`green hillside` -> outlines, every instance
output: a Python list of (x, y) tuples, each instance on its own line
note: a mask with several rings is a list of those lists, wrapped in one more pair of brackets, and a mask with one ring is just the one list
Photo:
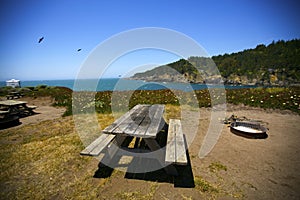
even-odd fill
[(177, 61), (166, 65), (160, 66), (151, 70), (141, 73), (137, 73), (131, 78), (135, 79), (139, 79), (149, 81), (159, 81), (164, 82), (162, 81), (173, 82), (184, 82), (188, 81), (193, 82), (199, 82), (203, 81), (198, 71), (189, 61), (182, 59), (181, 59)]
[(131, 78), (136, 79), (140, 79), (148, 81), (165, 81), (188, 82), (202, 83), (205, 82), (218, 82), (222, 79), (225, 84), (240, 84), (279, 85), (300, 84), (300, 42), (299, 38), (294, 40), (286, 41), (281, 40), (267, 45), (259, 44), (255, 49), (249, 49), (236, 53), (213, 56), (212, 58), (198, 57), (192, 57), (188, 58), (188, 61), (183, 59), (145, 72), (136, 74)]

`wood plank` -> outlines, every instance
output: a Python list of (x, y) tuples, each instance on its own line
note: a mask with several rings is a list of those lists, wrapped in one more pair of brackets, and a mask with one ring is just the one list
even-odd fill
[(108, 152), (108, 154), (111, 158), (114, 157), (117, 152), (126, 138), (128, 136), (122, 135), (116, 135), (115, 141), (114, 139), (113, 141), (108, 147), (107, 154)]
[(37, 106), (33, 105), (27, 105), (26, 108), (31, 109), (32, 109), (32, 110), (37, 108)]
[(28, 103), (25, 101), (10, 100), (9, 100), (3, 100), (5, 101), (0, 101), (0, 105), (5, 106), (11, 106), (24, 105)]
[(87, 155), (98, 156), (103, 149), (110, 143), (110, 141), (114, 139), (115, 135), (103, 134), (100, 136), (95, 140), (88, 146), (82, 151), (79, 153), (82, 155)]
[(133, 113), (137, 110), (141, 108), (144, 105), (137, 105), (134, 107), (119, 118), (116, 120), (110, 125), (106, 127), (103, 131), (105, 133), (112, 133), (114, 130), (115, 129), (125, 120)]
[(175, 164), (182, 165), (186, 165), (187, 163), (187, 158), (186, 154), (185, 143), (183, 134), (182, 130), (181, 121), (179, 120), (174, 120), (175, 122), (176, 140), (175, 138), (176, 144), (176, 155)]
[[(148, 112), (150, 105), (143, 105), (141, 108), (134, 113), (126, 120), (121, 124), (120, 123), (119, 130), (121, 130), (123, 134), (124, 133), (128, 135), (134, 135), (134, 133), (136, 130), (140, 125), (140, 124), (143, 120)], [(117, 133), (119, 132), (115, 131), (113, 132), (117, 132)]]
[(182, 130), (182, 128), (181, 121), (177, 119), (170, 119), (169, 123), (169, 127), (167, 140), (166, 151), (166, 155), (165, 159), (166, 163), (172, 164), (185, 165), (188, 163), (186, 154), (186, 150), (184, 136)]
[(97, 145), (90, 153), (91, 156), (98, 156), (104, 148), (106, 148), (109, 144), (116, 136), (114, 135), (107, 134), (108, 136)]
[(138, 107), (140, 108), (134, 111), (136, 112), (134, 112), (130, 115), (124, 121), (118, 125), (114, 131), (113, 129), (113, 133), (120, 134), (120, 133), (124, 133), (128, 134), (125, 130), (130, 127), (133, 126), (133, 129), (136, 125), (140, 126), (139, 125), (138, 121), (142, 121), (146, 114), (149, 107), (148, 105), (144, 105), (140, 107)]
[(166, 151), (165, 162), (169, 164), (174, 163), (175, 163), (176, 156), (176, 152), (175, 150), (176, 146), (175, 141), (176, 137), (175, 122), (173, 119), (170, 119), (169, 123), (168, 134), (167, 138)]
[(163, 119), (163, 115), (165, 106), (164, 105), (160, 105), (156, 104), (157, 105), (153, 105), (150, 109), (150, 112), (151, 114), (152, 110), (156, 112), (152, 115), (150, 116), (153, 116), (151, 120), (151, 124), (148, 128), (146, 133), (146, 137), (156, 137), (156, 136), (159, 131), (161, 123)]
[(150, 111), (152, 107), (153, 106), (149, 107), (147, 111), (144, 113), (144, 117), (142, 121), (134, 133), (134, 136), (139, 137), (145, 138), (144, 137), (146, 132), (151, 123), (151, 116), (152, 116), (150, 112)]
[(79, 153), (82, 155), (88, 155), (100, 142), (104, 139), (105, 135), (103, 134), (101, 135), (89, 145), (82, 151)]
[(8, 111), (4, 111), (0, 110), (0, 115), (7, 114), (10, 112)]

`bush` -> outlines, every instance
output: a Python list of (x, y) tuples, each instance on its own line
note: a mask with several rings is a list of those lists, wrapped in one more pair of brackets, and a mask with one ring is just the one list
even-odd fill
[(47, 85), (40, 85), (36, 86), (36, 89), (43, 89), (47, 88)]

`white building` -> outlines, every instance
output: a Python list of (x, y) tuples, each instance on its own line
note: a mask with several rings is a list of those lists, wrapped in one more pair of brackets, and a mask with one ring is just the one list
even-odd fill
[(14, 88), (19, 87), (21, 87), (20, 80), (11, 79), (11, 80), (6, 81), (6, 86), (10, 86)]

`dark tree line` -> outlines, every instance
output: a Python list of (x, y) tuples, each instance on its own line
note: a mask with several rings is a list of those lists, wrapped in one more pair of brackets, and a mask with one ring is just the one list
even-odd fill
[(300, 39), (293, 39), (295, 40), (286, 41), (280, 40), (276, 42), (274, 40), (270, 45), (259, 44), (253, 49), (249, 49), (236, 53), (220, 55), (211, 57), (191, 57), (186, 60), (184, 58), (177, 61), (142, 73), (138, 73), (134, 75), (135, 78), (154, 77), (160, 77), (165, 74), (172, 76), (174, 76), (179, 73), (183, 75), (189, 82), (201, 82), (215, 80), (219, 78), (216, 76), (220, 74), (225, 83), (260, 84), (280, 84), (284, 85), (292, 83), (300, 83)]
[(272, 43), (266, 46), (262, 44), (257, 45), (255, 49), (251, 49), (245, 50), (241, 52), (216, 56), (213, 56), (212, 58), (216, 64), (219, 69), (221, 74), (224, 78), (228, 78), (233, 75), (241, 76), (245, 76), (249, 79), (256, 79), (259, 81), (264, 81), (269, 80), (271, 76), (278, 81), (285, 81), (291, 83), (300, 82), (300, 39), (293, 39), (295, 40), (286, 41), (280, 40), (276, 42), (273, 41)]

